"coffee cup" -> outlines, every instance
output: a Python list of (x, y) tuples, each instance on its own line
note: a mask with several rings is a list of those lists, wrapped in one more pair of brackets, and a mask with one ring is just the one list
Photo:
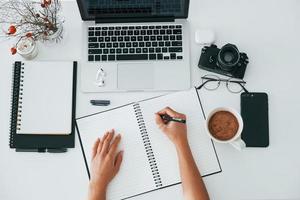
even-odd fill
[(207, 117), (205, 128), (206, 126), (206, 131), (209, 137), (214, 141), (220, 143), (228, 143), (232, 145), (234, 147), (239, 150), (240, 150), (246, 147), (245, 142), (241, 139), (241, 135), (243, 128), (243, 122), (242, 118), (238, 112), (231, 108), (225, 107), (220, 107), (211, 111)]

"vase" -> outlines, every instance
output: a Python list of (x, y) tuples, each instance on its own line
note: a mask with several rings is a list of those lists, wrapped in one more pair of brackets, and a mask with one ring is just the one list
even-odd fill
[(48, 44), (52, 44), (59, 43), (64, 37), (64, 31), (63, 22), (57, 24), (57, 27), (56, 31), (50, 31), (48, 35), (44, 37), (44, 42)]
[(37, 55), (38, 54), (38, 50), (37, 43), (31, 38), (22, 38), (17, 45), (17, 50), (18, 54), (25, 58), (25, 59), (30, 60), (34, 59)]

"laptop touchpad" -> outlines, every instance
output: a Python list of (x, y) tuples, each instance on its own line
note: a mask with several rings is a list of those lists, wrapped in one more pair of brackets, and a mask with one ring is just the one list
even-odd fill
[(154, 67), (153, 63), (122, 63), (118, 64), (118, 87), (119, 89), (128, 90), (133, 90), (152, 89), (154, 86)]

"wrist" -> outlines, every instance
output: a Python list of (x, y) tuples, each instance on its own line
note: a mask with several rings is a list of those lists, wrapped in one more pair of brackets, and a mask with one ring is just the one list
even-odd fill
[(187, 140), (186, 139), (182, 139), (180, 140), (179, 140), (175, 142), (175, 146), (177, 150), (178, 151), (179, 151), (189, 148), (189, 145)]
[(105, 199), (106, 194), (107, 186), (106, 184), (102, 184), (96, 183), (92, 181), (90, 181), (89, 186), (89, 200), (92, 200)]
[(90, 181), (89, 186), (90, 189), (93, 190), (97, 190), (106, 191), (108, 184), (102, 183), (104, 182), (100, 183), (92, 181)]

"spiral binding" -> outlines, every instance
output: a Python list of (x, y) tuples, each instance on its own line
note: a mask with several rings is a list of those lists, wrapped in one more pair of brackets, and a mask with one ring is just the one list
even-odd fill
[(19, 62), (15, 62), (13, 66), (12, 75), (12, 90), (11, 111), (11, 117), (10, 136), (10, 140), (9, 142), (10, 148), (14, 148), (14, 136), (19, 129), (20, 131), (22, 112), (22, 106), (23, 92), (24, 72), (24, 63)]
[(139, 128), (142, 138), (146, 153), (150, 166), (152, 173), (152, 174), (156, 187), (162, 187), (162, 183), (159, 171), (157, 165), (157, 164), (153, 151), (149, 137), (143, 117), (142, 111), (139, 104), (137, 103), (136, 102), (133, 106), (137, 120)]

